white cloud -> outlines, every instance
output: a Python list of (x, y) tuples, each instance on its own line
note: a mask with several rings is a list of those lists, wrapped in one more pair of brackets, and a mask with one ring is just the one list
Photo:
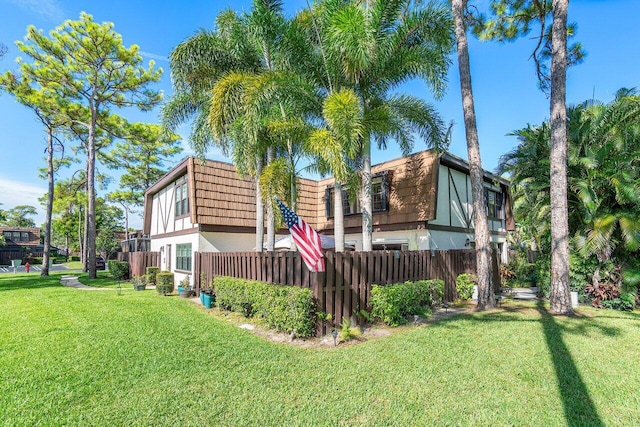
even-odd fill
[(38, 198), (42, 197), (47, 191), (45, 187), (40, 187), (29, 183), (12, 180), (0, 177), (0, 204), (0, 209), (7, 210), (16, 206), (23, 205), (29, 205), (35, 207), (39, 214), (34, 219), (37, 225), (43, 224), (45, 217), (45, 213), (39, 202)]
[(157, 60), (168, 62), (169, 62), (169, 59), (168, 58), (164, 56), (146, 52), (142, 51), (139, 51), (140, 55), (147, 58)]
[(56, 0), (12, 0), (12, 2), (23, 9), (42, 16), (48, 20), (58, 24), (64, 22), (64, 13), (61, 7)]

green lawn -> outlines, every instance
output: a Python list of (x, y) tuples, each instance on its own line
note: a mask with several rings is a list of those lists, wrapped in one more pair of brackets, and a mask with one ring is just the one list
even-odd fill
[(406, 328), (394, 335), (358, 345), (324, 349), (304, 349), (271, 343), (214, 317), (195, 304), (177, 297), (160, 297), (153, 291), (117, 293), (83, 291), (59, 286), (59, 275), (48, 278), (3, 273), (0, 277), (0, 425), (168, 425), (368, 425), (545, 425), (614, 425), (627, 426), (640, 424), (640, 315), (582, 308), (583, 317), (563, 318), (549, 316), (542, 306), (508, 303), (503, 310), (462, 316), (426, 326)]

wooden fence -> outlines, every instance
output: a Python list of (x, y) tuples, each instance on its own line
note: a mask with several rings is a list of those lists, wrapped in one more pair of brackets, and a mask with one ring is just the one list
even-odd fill
[(120, 261), (125, 261), (129, 262), (130, 268), (130, 273), (131, 277), (138, 276), (146, 274), (146, 267), (153, 266), (160, 267), (160, 252), (119, 252), (116, 257)]
[[(334, 324), (339, 325), (344, 317), (351, 317), (360, 310), (369, 306), (371, 285), (376, 284), (382, 285), (403, 282), (408, 280), (441, 279), (445, 282), (445, 301), (453, 301), (457, 296), (455, 289), (455, 278), (462, 273), (475, 273), (476, 268), (475, 250), (453, 250), (449, 251), (381, 251), (365, 252), (325, 253), (326, 273), (310, 273), (297, 252), (284, 252), (262, 253), (255, 252), (229, 253), (204, 253), (196, 252), (194, 256), (194, 279), (198, 292), (200, 287), (201, 273), (205, 273), (208, 280), (216, 276), (228, 276), (268, 282), (272, 283), (310, 288), (313, 292), (318, 304), (318, 310), (332, 315)], [(497, 256), (494, 251), (492, 268), (494, 286), (497, 291), (500, 287)], [(326, 325), (318, 325), (318, 334), (324, 334)]]
[(0, 265), (10, 265), (12, 260), (18, 259), (23, 261), (23, 265), (26, 257), (30, 255), (37, 258), (43, 258), (43, 251), (26, 250), (2, 250), (0, 253)]

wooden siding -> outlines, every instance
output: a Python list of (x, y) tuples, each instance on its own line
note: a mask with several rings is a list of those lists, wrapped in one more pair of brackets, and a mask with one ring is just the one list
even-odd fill
[(18, 246), (36, 246), (40, 245), (40, 235), (41, 231), (40, 228), (14, 227), (8, 226), (0, 227), (0, 235), (4, 235), (4, 232), (20, 232), (22, 237), (22, 233), (25, 232), (29, 233), (28, 241), (23, 241), (21, 236), (19, 240), (15, 241), (11, 238), (6, 238), (6, 245), (9, 246), (15, 245)]
[[(432, 151), (423, 151), (407, 157), (400, 158), (373, 166), (372, 173), (388, 172), (389, 195), (387, 212), (373, 213), (373, 227), (397, 224), (424, 222), (435, 218), (437, 179), (437, 154)], [(319, 181), (317, 195), (318, 203), (317, 214), (319, 231), (333, 230), (333, 218), (326, 218), (325, 209), (325, 188), (335, 186), (332, 178)], [(345, 229), (361, 227), (361, 214), (345, 215), (344, 222)]]

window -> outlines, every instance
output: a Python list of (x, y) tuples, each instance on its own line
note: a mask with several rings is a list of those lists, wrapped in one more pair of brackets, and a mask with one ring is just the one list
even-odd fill
[(187, 179), (183, 178), (176, 183), (175, 192), (175, 218), (187, 215), (189, 212), (189, 206), (188, 189), (186, 180)]
[(191, 250), (192, 246), (191, 244), (177, 244), (176, 247), (176, 269), (178, 270), (191, 271), (191, 264), (192, 254)]
[(16, 231), (12, 232), (12, 240), (15, 242), (19, 242), (20, 240), (20, 233), (19, 231)]
[(21, 235), (21, 241), (24, 242), (28, 242), (29, 240), (29, 232), (22, 232)]
[(5, 231), (4, 230), (3, 235), (7, 241), (12, 240), (12, 233), (9, 231)]
[(485, 188), (485, 195), (487, 203), (488, 217), (494, 219), (503, 219), (502, 210), (503, 197), (502, 193), (501, 193)]
[[(372, 177), (372, 195), (373, 213), (388, 211), (388, 191), (387, 172)], [(343, 187), (342, 191), (343, 211), (345, 215), (357, 214), (362, 212), (360, 202), (357, 196), (354, 200), (350, 200), (348, 191)], [(325, 214), (328, 219), (334, 217), (334, 191), (335, 187), (328, 187), (325, 191)]]

